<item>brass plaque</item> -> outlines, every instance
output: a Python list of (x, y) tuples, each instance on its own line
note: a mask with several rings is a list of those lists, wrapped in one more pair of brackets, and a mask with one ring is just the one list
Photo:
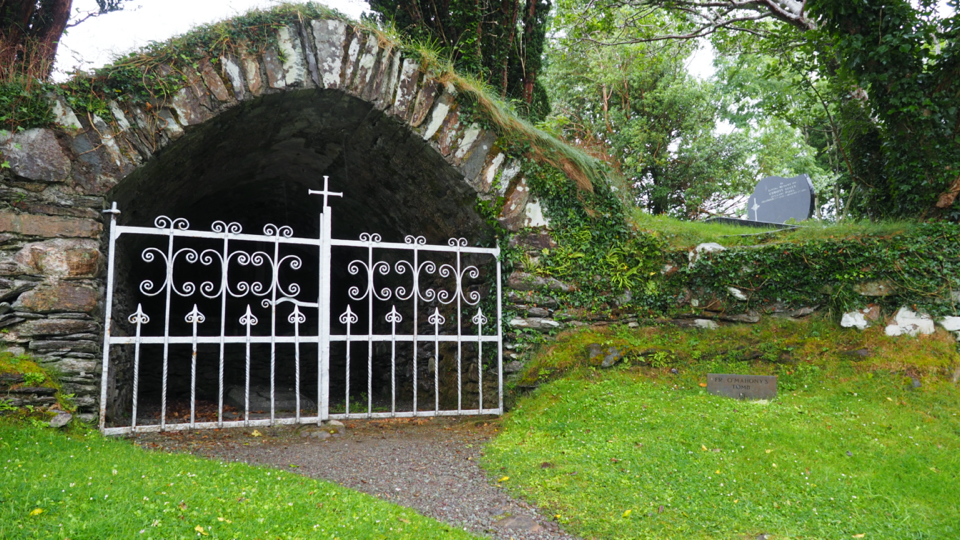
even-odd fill
[(777, 394), (777, 376), (742, 375), (736, 374), (707, 374), (707, 389), (710, 394), (728, 397), (736, 399), (755, 400), (766, 400), (775, 398)]

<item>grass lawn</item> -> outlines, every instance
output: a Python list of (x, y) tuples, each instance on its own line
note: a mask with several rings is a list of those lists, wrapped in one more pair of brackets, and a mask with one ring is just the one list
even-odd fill
[(188, 538), (299, 539), (311, 538), (368, 539), (442, 539), (475, 538), (467, 533), (379, 499), (328, 483), (281, 471), (142, 450), (125, 441), (106, 439), (95, 433), (65, 433), (0, 420), (0, 539), (184, 539)]
[(628, 219), (635, 229), (652, 233), (662, 237), (672, 248), (685, 249), (704, 242), (716, 242), (728, 247), (733, 246), (745, 246), (784, 242), (799, 242), (817, 240), (840, 239), (872, 235), (883, 236), (908, 232), (915, 227), (915, 223), (894, 221), (877, 222), (861, 221), (846, 221), (839, 223), (832, 223), (809, 220), (801, 224), (798, 228), (786, 230), (754, 228), (723, 224), (681, 220), (667, 216), (649, 214), (640, 209), (634, 209)]
[[(605, 372), (589, 366), (568, 367), (563, 378), (548, 382), (518, 404), (505, 420), (503, 434), (488, 447), (484, 466), (514, 492), (545, 508), (570, 530), (589, 538), (753, 538), (764, 532), (772, 538), (838, 539), (842, 538), (889, 539), (960, 538), (960, 388), (949, 379), (957, 359), (956, 344), (945, 350), (946, 337), (904, 338), (888, 343), (904, 359), (914, 358), (925, 348), (940, 356), (919, 367), (896, 363), (880, 352), (860, 362), (845, 360), (842, 351), (824, 352), (833, 347), (878, 344), (878, 336), (818, 326), (774, 323), (709, 332), (663, 330), (678, 346), (659, 359), (671, 365), (623, 367)], [(743, 402), (709, 395), (701, 385), (707, 372), (782, 374), (780, 396), (769, 402)], [(533, 369), (543, 372), (552, 357), (570, 363), (570, 342), (582, 348), (582, 332), (537, 358)], [(789, 363), (779, 365), (761, 358), (746, 362), (736, 356), (772, 343), (769, 358), (783, 360), (775, 348), (791, 342)], [(619, 328), (606, 334), (586, 334), (586, 340), (623, 345), (631, 336)], [(631, 332), (635, 342), (666, 342), (656, 332), (640, 329)], [(742, 347), (720, 351), (737, 342)]]

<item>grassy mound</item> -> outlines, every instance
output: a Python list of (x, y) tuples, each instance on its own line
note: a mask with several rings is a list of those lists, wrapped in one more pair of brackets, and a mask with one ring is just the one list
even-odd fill
[[(603, 371), (574, 359), (585, 341), (593, 342), (604, 335), (585, 333), (571, 337), (538, 359), (540, 368), (565, 366), (565, 377), (543, 384), (534, 394), (522, 399), (505, 420), (503, 434), (488, 447), (485, 466), (516, 493), (545, 508), (572, 531), (589, 538), (753, 538), (764, 532), (771, 538), (952, 538), (960, 535), (960, 389), (948, 376), (959, 363), (955, 345), (944, 336), (890, 340), (878, 347), (880, 335), (825, 331), (823, 325), (771, 324), (760, 327), (722, 329), (717, 332), (666, 330), (611, 330), (606, 337), (624, 347), (631, 336), (641, 346), (656, 344), (671, 355), (655, 361), (656, 351), (618, 369)], [(744, 402), (708, 395), (704, 387), (706, 372), (781, 374), (779, 398), (768, 402)], [(872, 351), (868, 357), (843, 355), (850, 348)]]
[(0, 538), (61, 538), (82, 539), (124, 538), (254, 538), (429, 539), (474, 538), (469, 534), (406, 509), (336, 485), (277, 470), (200, 459), (191, 456), (146, 452), (122, 440), (108, 440), (96, 434), (69, 433), (23, 426), (7, 421), (0, 424)]

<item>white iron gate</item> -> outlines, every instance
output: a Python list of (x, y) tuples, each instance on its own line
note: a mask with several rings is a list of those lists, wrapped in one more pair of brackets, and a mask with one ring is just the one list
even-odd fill
[[(470, 247), (464, 238), (452, 239), (445, 245), (428, 245), (423, 237), (407, 236), (404, 243), (383, 242), (378, 234), (363, 233), (358, 240), (331, 239), (331, 213), (327, 196), (343, 196), (329, 191), (324, 176), (324, 190), (308, 192), (324, 196), (318, 239), (294, 237), (291, 227), (266, 225), (263, 235), (246, 234), (238, 223), (214, 222), (210, 231), (190, 230), (187, 220), (158, 217), (153, 228), (118, 225), (116, 203), (111, 210), (104, 334), (100, 428), (105, 434), (247, 426), (319, 423), (327, 419), (502, 414), (502, 352), (499, 248)], [(142, 262), (127, 273), (137, 273), (139, 294), (128, 288), (120, 303), (115, 303), (117, 242), (122, 236), (135, 238)], [(316, 289), (308, 301), (296, 273), (313, 252), (318, 256)], [(333, 247), (353, 259), (338, 271), (356, 284), (331, 292)], [(117, 413), (107, 426), (108, 389), (112, 374), (117, 383)], [(114, 309), (129, 308), (121, 325), (113, 321)], [(142, 299), (133, 309), (132, 298)]]

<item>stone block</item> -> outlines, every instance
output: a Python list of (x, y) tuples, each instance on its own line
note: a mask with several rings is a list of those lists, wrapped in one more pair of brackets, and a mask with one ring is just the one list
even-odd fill
[(225, 56), (220, 56), (220, 64), (224, 75), (229, 82), (231, 88), (235, 99), (240, 100), (244, 99), (245, 95), (245, 85), (243, 76), (239, 65), (233, 58)]
[(531, 307), (527, 309), (527, 314), (529, 317), (544, 318), (549, 317), (550, 313), (547, 309), (539, 307)]
[(350, 82), (347, 87), (349, 92), (357, 96), (363, 97), (373, 76), (379, 50), (378, 40), (375, 34), (366, 34), (359, 33), (354, 36), (360, 47), (358, 59), (352, 71), (345, 80)]
[(102, 231), (102, 225), (94, 220), (52, 216), (25, 214), (19, 214), (9, 211), (0, 211), (0, 232), (7, 232), (30, 236), (50, 238), (64, 237), (99, 238)]
[(715, 330), (719, 328), (719, 324), (713, 320), (709, 319), (694, 319), (693, 324), (694, 327), (700, 328), (708, 330)]
[(174, 96), (171, 105), (176, 113), (180, 123), (184, 126), (197, 125), (212, 117), (211, 108), (206, 89), (198, 73), (188, 70), (185, 74), (188, 84), (185, 88), (180, 89)]
[(453, 163), (456, 165), (460, 165), (470, 152), (480, 136), (482, 133), (481, 129), (475, 124), (471, 124), (464, 129), (462, 138), (460, 138), (456, 145), (456, 149), (453, 155)]
[(510, 374), (517, 373), (523, 370), (523, 364), (518, 360), (514, 360), (503, 365), (503, 370), (504, 374)]
[(689, 266), (692, 267), (703, 254), (714, 253), (723, 251), (727, 248), (717, 243), (703, 243), (696, 246), (693, 250), (688, 253)]
[(90, 313), (96, 309), (99, 295), (96, 289), (75, 283), (62, 282), (54, 284), (44, 284), (21, 295), (14, 304), (15, 308), (38, 313), (67, 312), (79, 312)]
[(223, 102), (230, 101), (231, 95), (223, 81), (217, 73), (209, 60), (205, 58), (199, 64), (201, 78), (209, 90), (218, 101)]
[(417, 127), (421, 125), (430, 111), (440, 91), (440, 85), (429, 73), (424, 76), (424, 81), (420, 88), (416, 98), (413, 110), (409, 119), (409, 125), (412, 127)]
[[(484, 168), (488, 157), (496, 142), (497, 137), (495, 132), (489, 131), (480, 131), (475, 139), (467, 150), (463, 152), (466, 147), (462, 146), (457, 150), (455, 157), (462, 155), (463, 156), (460, 160), (460, 169), (467, 181), (479, 191), (488, 192), (490, 183), (485, 184), (481, 178), (481, 172)], [(470, 132), (469, 128), (460, 144), (464, 145)]]
[(880, 280), (878, 281), (868, 282), (854, 285), (854, 291), (862, 296), (871, 297), (884, 297), (896, 294), (896, 287), (894, 283), (889, 280)]
[(727, 291), (731, 296), (737, 300), (742, 301), (747, 301), (748, 299), (747, 295), (740, 290), (734, 287), (727, 287)]
[[(181, 137), (184, 133), (183, 128), (174, 116), (170, 109), (164, 108), (157, 112), (163, 132), (170, 140), (175, 140)], [(160, 148), (165, 145), (159, 144)]]
[(31, 180), (43, 182), (62, 182), (69, 178), (71, 169), (70, 159), (66, 156), (53, 131), (46, 129), (29, 129), (4, 138), (0, 136), (0, 156), (9, 163), (10, 169), (16, 175)]
[(521, 318), (517, 317), (512, 319), (508, 322), (509, 326), (516, 328), (527, 328), (536, 329), (542, 331), (547, 331), (558, 328), (562, 325), (553, 319), (532, 317), (526, 318)]
[(278, 45), (283, 58), (282, 63), (284, 75), (284, 82), (286, 87), (301, 87), (305, 85), (307, 78), (307, 71), (303, 51), (303, 45), (300, 40), (299, 33), (295, 28), (287, 27), (281, 27), (278, 31)]
[(524, 209), (523, 216), (522, 227), (532, 228), (549, 227), (550, 223), (543, 212), (543, 208), (539, 200), (531, 197)]
[(533, 304), (551, 309), (558, 309), (559, 303), (555, 298), (529, 291), (506, 290), (506, 298), (507, 302), (513, 304)]
[(459, 112), (455, 109), (449, 110), (445, 117), (444, 117), (438, 130), (439, 134), (437, 138), (437, 147), (440, 153), (445, 157), (450, 157), (457, 140), (460, 136), (461, 132), (461, 125), (459, 121)]
[(245, 53), (242, 57), (241, 61), (248, 88), (253, 95), (258, 96), (263, 92), (263, 83), (260, 71), (260, 65), (256, 58), (249, 54)]
[(397, 83), (396, 94), (392, 105), (387, 112), (407, 121), (410, 117), (410, 111), (412, 104), (416, 101), (420, 71), (419, 64), (412, 59), (406, 58), (402, 62)]
[(507, 229), (514, 232), (519, 230), (523, 226), (525, 219), (525, 212), (527, 203), (530, 197), (530, 191), (527, 185), (525, 178), (521, 177), (506, 191), (504, 204), (498, 219), (501, 224)]
[(507, 287), (517, 290), (526, 291), (544, 289), (565, 292), (570, 292), (576, 290), (574, 286), (549, 277), (544, 277), (522, 272), (514, 272), (509, 275), (507, 282)]
[(843, 314), (840, 323), (841, 327), (848, 328), (855, 328), (863, 330), (870, 326), (863, 314), (858, 310)]
[(537, 231), (533, 232), (522, 233), (512, 236), (508, 244), (510, 248), (520, 247), (526, 249), (533, 249), (539, 251), (545, 249), (552, 249), (557, 247), (557, 243), (552, 237), (550, 233), (545, 231)]
[(30, 350), (39, 354), (54, 352), (72, 352), (89, 353), (94, 354), (100, 352), (100, 344), (93, 341), (50, 340), (36, 340), (30, 342), (29, 346)]
[(74, 112), (61, 97), (49, 94), (51, 106), (55, 121), (58, 125), (62, 126), (68, 130), (77, 130), (84, 129)]
[(307, 80), (304, 81), (304, 86), (310, 86), (316, 88), (324, 88), (320, 76), (317, 65), (316, 52), (314, 49), (314, 42), (313, 35), (307, 22), (302, 20), (301, 24), (296, 25), (296, 29), (302, 45), (304, 54), (303, 55), (306, 61)]
[(115, 134), (112, 128), (102, 119), (96, 115), (91, 115), (92, 122), (100, 138), (102, 145), (106, 148), (109, 155), (120, 170), (130, 169), (129, 162), (124, 156), (117, 142)]
[(946, 317), (941, 320), (940, 323), (943, 328), (949, 331), (960, 332), (960, 317), (954, 317)]
[[(800, 318), (808, 316), (816, 312), (818, 306), (814, 306), (812, 307), (803, 307), (795, 310), (790, 313), (790, 316)], [(879, 307), (877, 307), (877, 317), (879, 317)]]
[(341, 84), (343, 68), (344, 44), (346, 39), (347, 25), (343, 21), (331, 20), (315, 20), (311, 21), (316, 51), (316, 57), (322, 83), (325, 88), (339, 88)]
[(41, 214), (57, 216), (73, 217), (88, 218), (96, 220), (100, 220), (100, 213), (90, 208), (77, 207), (38, 203), (24, 203), (21, 207), (25, 213), (36, 214)]
[(755, 324), (759, 322), (761, 318), (759, 314), (753, 311), (740, 314), (729, 314), (723, 313), (718, 315), (717, 318), (724, 321), (731, 322)]
[(425, 140), (431, 140), (444, 124), (455, 102), (456, 93), (452, 86), (448, 84), (443, 87), (443, 92), (437, 100), (431, 112), (429, 121), (425, 125), (422, 136)]
[(901, 307), (896, 313), (892, 322), (884, 329), (887, 336), (896, 336), (905, 335), (916, 336), (920, 334), (932, 334), (935, 330), (934, 322), (930, 316), (926, 314), (918, 314), (905, 307)]
[(131, 129), (131, 126), (125, 114), (116, 101), (112, 100), (107, 103), (111, 112), (114, 117), (117, 126), (121, 132), (127, 131)]
[(394, 104), (394, 97), (400, 76), (400, 71), (402, 59), (400, 50), (395, 47), (391, 47), (384, 53), (381, 62), (381, 69), (374, 89), (375, 105), (379, 110), (386, 110)]
[(506, 157), (504, 153), (499, 152), (490, 159), (484, 165), (478, 184), (478, 191), (482, 193), (489, 193), (493, 188), (495, 182)]
[(62, 412), (57, 414), (54, 418), (50, 420), (49, 425), (52, 428), (61, 428), (67, 425), (73, 418), (71, 414), (64, 412)]
[(16, 327), (17, 334), (22, 337), (52, 336), (56, 336), (86, 333), (96, 333), (99, 329), (98, 325), (93, 321), (74, 319), (34, 319), (26, 322)]
[(58, 371), (65, 375), (78, 375), (83, 376), (88, 375), (96, 375), (99, 371), (99, 360), (94, 359), (76, 358), (71, 356), (67, 356), (53, 363)]
[(27, 244), (15, 255), (14, 260), (29, 274), (60, 277), (94, 277), (98, 274), (100, 256), (97, 242), (93, 240), (79, 239), (58, 239), (37, 243)]
[(286, 86), (286, 78), (282, 63), (280, 60), (279, 54), (276, 48), (271, 46), (266, 48), (263, 54), (263, 65), (267, 78), (267, 83), (270, 88), (281, 89)]

